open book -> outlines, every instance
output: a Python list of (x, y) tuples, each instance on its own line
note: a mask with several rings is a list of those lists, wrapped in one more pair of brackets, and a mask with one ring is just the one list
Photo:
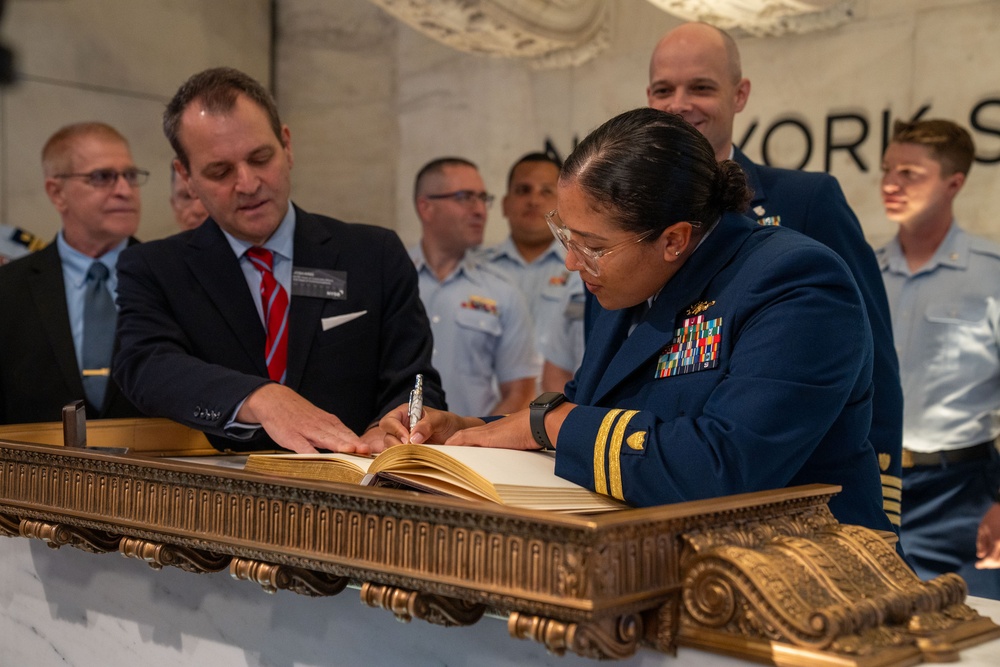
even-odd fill
[(412, 489), (472, 500), (484, 500), (520, 508), (576, 513), (592, 513), (627, 508), (624, 504), (556, 476), (554, 452), (523, 451), (459, 446), (406, 444), (389, 448), (374, 458), (342, 453), (298, 454), (250, 454), (244, 470), (269, 474), (337, 482)]

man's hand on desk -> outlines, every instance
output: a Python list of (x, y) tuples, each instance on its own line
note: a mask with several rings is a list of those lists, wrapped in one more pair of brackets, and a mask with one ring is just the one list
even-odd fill
[(364, 454), (370, 454), (370, 446), (342, 423), (337, 417), (320, 409), (288, 387), (273, 382), (260, 387), (249, 395), (237, 415), (237, 421), (248, 424), (260, 424), (271, 438), (282, 447), (301, 453), (314, 453), (321, 449), (326, 450)]
[(993, 569), (1000, 568), (1000, 503), (994, 503), (984, 516), (980, 524), (977, 537), (977, 555), (979, 559), (975, 565), (977, 569)]

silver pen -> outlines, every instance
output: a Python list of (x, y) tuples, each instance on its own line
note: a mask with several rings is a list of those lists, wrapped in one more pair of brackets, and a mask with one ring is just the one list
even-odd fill
[(414, 388), (410, 393), (408, 406), (409, 426), (411, 433), (422, 415), (423, 411), (423, 379), (422, 374), (417, 374)]

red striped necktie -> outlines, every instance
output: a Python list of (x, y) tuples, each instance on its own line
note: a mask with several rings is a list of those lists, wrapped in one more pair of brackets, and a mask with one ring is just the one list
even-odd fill
[(252, 247), (246, 251), (246, 256), (261, 275), (260, 291), (262, 308), (267, 330), (265, 357), (269, 377), (276, 382), (284, 383), (287, 364), (287, 334), (288, 299), (286, 291), (276, 280), (273, 273), (273, 255), (271, 251), (258, 247)]

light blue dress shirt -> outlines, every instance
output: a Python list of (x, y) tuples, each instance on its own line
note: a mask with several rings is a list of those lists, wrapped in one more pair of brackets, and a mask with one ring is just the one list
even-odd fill
[(450, 411), (467, 416), (487, 416), (500, 400), (499, 384), (525, 378), (537, 377), (540, 371), (538, 358), (535, 352), (530, 316), (525, 300), (517, 288), (504, 276), (469, 253), (450, 275), (440, 282), (425, 261), (420, 245), (409, 251), (418, 272), (420, 296), (430, 320), (434, 343), (432, 364), (440, 372)]
[(99, 261), (108, 268), (109, 274), (106, 284), (114, 300), (117, 296), (117, 281), (116, 266), (119, 255), (128, 245), (127, 238), (97, 259), (83, 254), (70, 246), (66, 241), (61, 230), (56, 239), (57, 246), (62, 268), (69, 320), (78, 366), (82, 371), (83, 319), (87, 272), (94, 261)]
[[(292, 277), (295, 223), (295, 214), (293, 204), (289, 201), (286, 213), (278, 227), (262, 247), (273, 252), (273, 273), (276, 280), (285, 290), (290, 302)], [(254, 244), (235, 238), (223, 229), (222, 232), (239, 260), (240, 266), (248, 285), (262, 323), (266, 327), (260, 295), (261, 275), (246, 256), (246, 252)]]
[(903, 443), (906, 448), (920, 453), (959, 449), (994, 439), (1000, 432), (1000, 245), (965, 232), (953, 222), (945, 239), (927, 264), (911, 274), (896, 237), (877, 252), (890, 307), (904, 397)]
[(574, 272), (569, 277), (558, 307), (551, 309), (547, 316), (549, 318), (539, 323), (539, 350), (544, 360), (566, 371), (575, 373), (582, 361), (584, 353), (584, 335), (585, 287), (579, 273)]

